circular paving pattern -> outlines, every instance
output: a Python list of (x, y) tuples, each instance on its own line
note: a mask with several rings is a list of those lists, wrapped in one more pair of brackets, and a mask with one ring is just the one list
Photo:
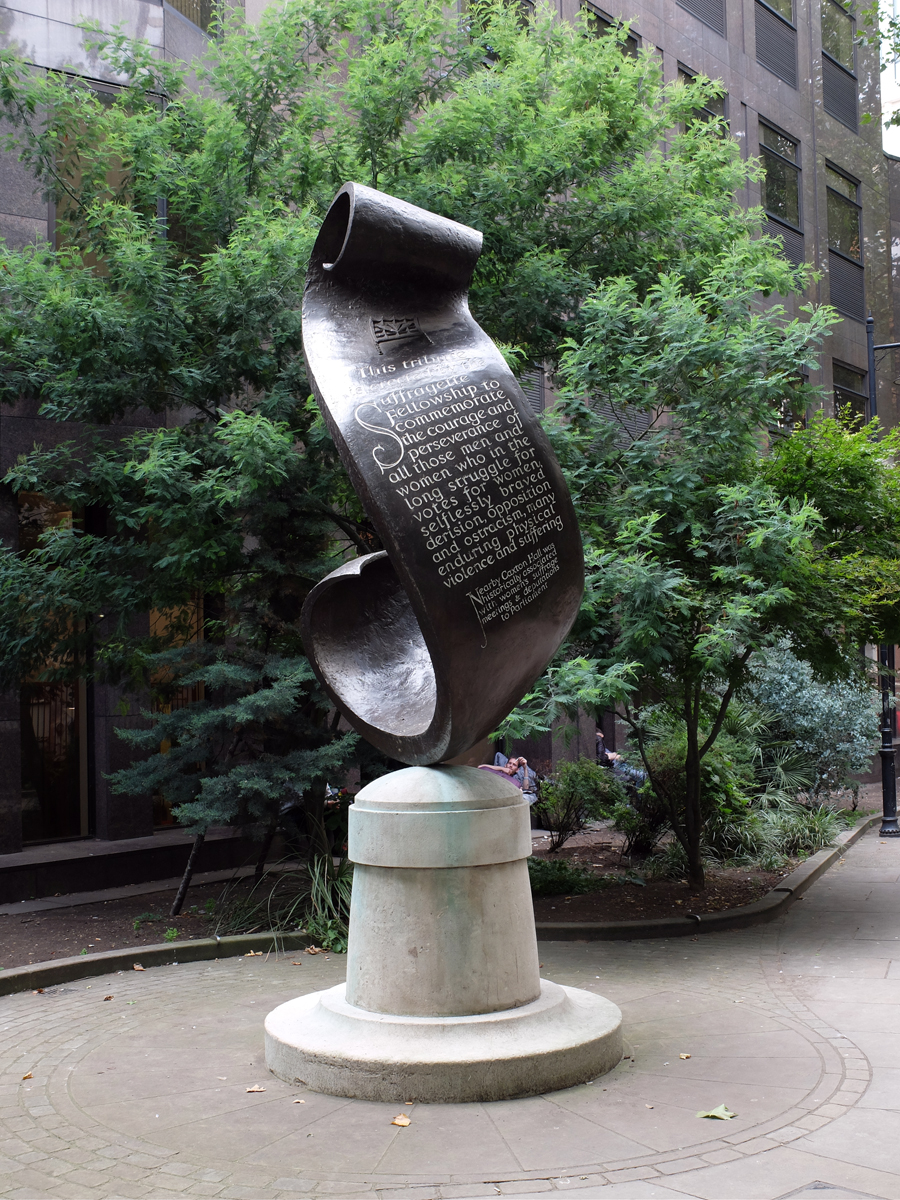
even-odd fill
[[(266, 1012), (293, 996), (341, 981), (344, 958), (296, 954), (160, 967), (0, 999), (0, 1196), (84, 1198), (220, 1195), (228, 1200), (315, 1195), (443, 1198), (525, 1191), (593, 1189), (608, 1182), (663, 1177), (733, 1160), (806, 1136), (845, 1114), (864, 1092), (870, 1072), (864, 1054), (807, 1006), (779, 966), (778, 925), (691, 940), (541, 945), (544, 977), (606, 995), (623, 1009), (627, 1059), (595, 1083), (525, 1100), (466, 1105), (380, 1104), (341, 1099), (290, 1086), (267, 1074), (261, 1031)], [(739, 1116), (729, 1122), (697, 1118), (696, 1113), (724, 1103)], [(401, 1110), (411, 1118), (408, 1128), (390, 1124)]]

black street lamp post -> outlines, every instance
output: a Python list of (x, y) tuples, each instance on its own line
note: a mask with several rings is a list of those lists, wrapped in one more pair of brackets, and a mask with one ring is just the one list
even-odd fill
[[(880, 681), (882, 702), (880, 728), (882, 745), (879, 752), (881, 760), (883, 813), (880, 837), (900, 837), (900, 829), (897, 818), (896, 767), (894, 744), (894, 722), (891, 704), (894, 661), (894, 647), (881, 644), (879, 648)], [(870, 313), (866, 324), (868, 360), (869, 421), (877, 415), (876, 370), (875, 351), (900, 348), (900, 342), (876, 345), (874, 341), (874, 319)]]

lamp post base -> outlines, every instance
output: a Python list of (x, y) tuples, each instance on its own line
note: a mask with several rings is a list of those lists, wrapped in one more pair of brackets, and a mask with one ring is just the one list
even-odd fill
[(611, 1001), (583, 990), (541, 981), (540, 997), (530, 1003), (497, 1012), (455, 1017), (415, 1017), (371, 1012), (347, 1003), (344, 985), (291, 1000), (269, 1013), (265, 1027), (266, 1059), (269, 1069), (280, 1078), (326, 1094), (376, 1101), (462, 1102), (498, 1100), (543, 1093), (587, 1082), (614, 1068), (622, 1057), (621, 1012)]

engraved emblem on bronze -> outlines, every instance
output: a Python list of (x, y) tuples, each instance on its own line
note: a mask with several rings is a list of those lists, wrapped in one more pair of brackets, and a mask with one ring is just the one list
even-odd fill
[(311, 257), (303, 309), (304, 351), (314, 392), (362, 503), (382, 539), (385, 551), (348, 561), (314, 587), (303, 608), (303, 635), (307, 653), (325, 690), (353, 727), (386, 754), (410, 765), (427, 765), (461, 755), (494, 729), (539, 677), (572, 625), (584, 589), (581, 541), (568, 491), (545, 435), (503, 357), (468, 311), (468, 289), (483, 241), (478, 231), (356, 183), (341, 188), (324, 221)]

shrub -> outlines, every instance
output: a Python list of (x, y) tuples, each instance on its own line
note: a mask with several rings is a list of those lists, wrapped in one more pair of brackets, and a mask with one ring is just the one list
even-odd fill
[(536, 896), (568, 894), (584, 894), (605, 887), (607, 883), (605, 878), (594, 875), (584, 868), (575, 866), (563, 860), (549, 860), (531, 857), (527, 861), (532, 894)]
[[(631, 799), (618, 807), (613, 813), (614, 827), (625, 835), (625, 854), (650, 855), (665, 832), (671, 828), (671, 808), (681, 815), (684, 810), (686, 795), (685, 780), (686, 734), (683, 729), (661, 726), (652, 732), (659, 734), (645, 749), (653, 783), (648, 779)], [(703, 759), (701, 770), (701, 811), (707, 822), (717, 814), (723, 816), (744, 812), (749, 804), (748, 793), (752, 785), (752, 751), (732, 735), (722, 733), (714, 746)]]
[(878, 743), (878, 697), (862, 672), (854, 679), (825, 682), (817, 680), (810, 665), (796, 658), (786, 640), (758, 657), (751, 670), (751, 680), (745, 691), (746, 696), (773, 713), (775, 731), (795, 750), (811, 756), (813, 763), (812, 795), (828, 794), (846, 788), (858, 793), (858, 783), (851, 776), (869, 771)]
[(540, 814), (544, 827), (551, 833), (550, 850), (558, 850), (572, 836), (585, 828), (588, 822), (612, 816), (616, 805), (624, 802), (626, 798), (624, 789), (610, 770), (585, 757), (575, 762), (559, 763), (555, 775), (541, 782), (536, 810)]

